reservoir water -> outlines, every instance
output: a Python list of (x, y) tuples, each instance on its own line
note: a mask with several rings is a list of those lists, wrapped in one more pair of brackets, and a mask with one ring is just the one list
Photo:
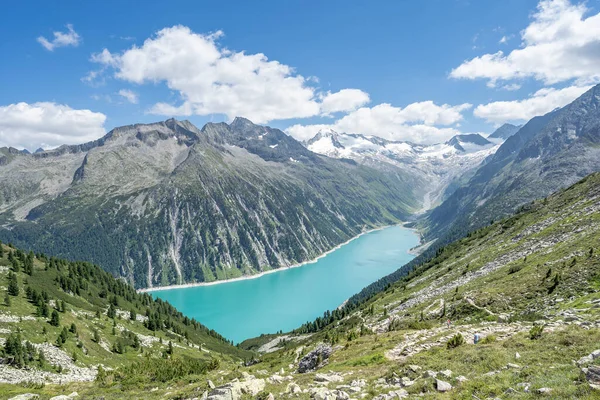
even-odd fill
[(274, 333), (280, 330), (290, 331), (334, 308), (369, 284), (399, 268), (414, 257), (407, 252), (418, 244), (419, 238), (413, 231), (399, 226), (394, 226), (365, 234), (314, 262), (295, 268), (285, 269), (253, 279), (236, 281), (213, 285), (170, 289), (151, 292), (154, 296), (168, 301), (185, 315), (198, 321), (236, 343), (266, 333)]

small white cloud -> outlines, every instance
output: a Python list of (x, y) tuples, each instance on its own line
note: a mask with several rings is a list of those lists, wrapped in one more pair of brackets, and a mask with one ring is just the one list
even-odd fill
[(118, 93), (121, 97), (125, 98), (129, 103), (136, 104), (138, 103), (138, 94), (128, 89), (120, 89)]
[(51, 148), (64, 144), (73, 144), (86, 142), (99, 138), (105, 134), (104, 125), (106, 118), (104, 114), (85, 109), (77, 110), (65, 105), (48, 102), (42, 102), (30, 104), (22, 102), (0, 107), (0, 146), (9, 146), (34, 150), (40, 147)]
[(590, 86), (571, 86), (562, 89), (546, 88), (541, 89), (536, 92), (530, 97), (526, 99), (510, 101), (501, 101), (488, 103), (477, 106), (473, 112), (475, 116), (485, 119), (489, 122), (496, 123), (502, 123), (509, 121), (524, 122), (536, 116), (545, 114), (559, 107), (562, 107), (570, 103), (590, 88)]
[(48, 50), (52, 51), (56, 48), (61, 47), (72, 46), (76, 47), (80, 44), (81, 38), (79, 34), (75, 32), (71, 24), (66, 24), (67, 30), (68, 31), (64, 32), (57, 31), (53, 32), (54, 37), (51, 41), (42, 36), (38, 37), (37, 40), (40, 44)]
[(501, 88), (504, 90), (511, 91), (515, 91), (520, 89), (521, 87), (521, 85), (516, 83), (511, 84), (503, 85)]
[(353, 111), (369, 102), (370, 100), (368, 93), (358, 89), (344, 89), (334, 93), (328, 92), (322, 96), (321, 103), (321, 107), (322, 113), (327, 114), (338, 112), (346, 112)]

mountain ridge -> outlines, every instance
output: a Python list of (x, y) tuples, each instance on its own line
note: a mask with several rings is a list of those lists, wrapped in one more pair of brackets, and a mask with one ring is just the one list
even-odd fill
[(249, 120), (238, 118), (230, 124), (206, 124), (201, 130), (188, 123), (174, 120), (115, 128), (100, 139), (82, 145), (66, 146), (39, 154), (6, 156), (0, 167), (0, 238), (23, 247), (98, 263), (140, 287), (225, 279), (286, 266), (311, 259), (367, 229), (396, 223), (407, 218), (418, 204), (412, 189), (413, 178), (398, 171), (391, 176), (368, 167), (327, 158), (312, 152), (279, 130), (252, 124)]

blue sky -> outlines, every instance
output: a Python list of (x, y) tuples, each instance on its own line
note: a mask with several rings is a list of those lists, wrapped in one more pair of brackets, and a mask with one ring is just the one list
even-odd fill
[(597, 0), (582, 2), (563, 0), (515, 0), (493, 1), (456, 0), (347, 2), (349, 1), (217, 1), (134, 2), (22, 1), (3, 6), (0, 49), (6, 57), (0, 66), (0, 144), (32, 149), (91, 140), (116, 126), (175, 118), (188, 119), (199, 126), (208, 121), (229, 121), (237, 114), (284, 130), (302, 140), (325, 128), (419, 142), (440, 142), (457, 133), (490, 132), (503, 121), (522, 123), (533, 116), (567, 104), (599, 80), (600, 19)]

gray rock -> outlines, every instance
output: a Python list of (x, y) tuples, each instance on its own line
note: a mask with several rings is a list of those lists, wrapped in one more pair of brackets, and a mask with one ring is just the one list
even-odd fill
[(216, 387), (212, 381), (210, 380), (207, 381), (207, 382), (210, 389), (215, 389)]
[(287, 393), (296, 394), (301, 393), (302, 391), (300, 387), (297, 384), (293, 383), (289, 383), (287, 387), (285, 392)]
[(298, 370), (299, 373), (303, 373), (314, 370), (320, 367), (327, 362), (332, 352), (331, 346), (323, 344), (319, 344), (314, 350), (310, 352), (301, 359), (299, 363)]
[(442, 392), (446, 392), (452, 389), (452, 387), (450, 383), (437, 379), (436, 380), (436, 387), (437, 391)]
[(438, 372), (445, 377), (447, 378), (451, 378), (452, 376), (452, 371), (450, 370), (446, 370)]
[(590, 366), (585, 373), (586, 378), (588, 382), (592, 385), (600, 385), (600, 367), (596, 366)]
[(553, 391), (551, 390), (553, 389), (544, 387), (536, 390), (536, 393), (541, 394), (549, 394)]
[(21, 400), (38, 399), (39, 397), (39, 395), (31, 393), (24, 393), (26, 394), (21, 394), (13, 397), (7, 400)]
[(71, 394), (67, 395), (61, 395), (50, 398), (50, 400), (70, 400), (75, 398), (79, 396), (77, 392), (72, 392)]

